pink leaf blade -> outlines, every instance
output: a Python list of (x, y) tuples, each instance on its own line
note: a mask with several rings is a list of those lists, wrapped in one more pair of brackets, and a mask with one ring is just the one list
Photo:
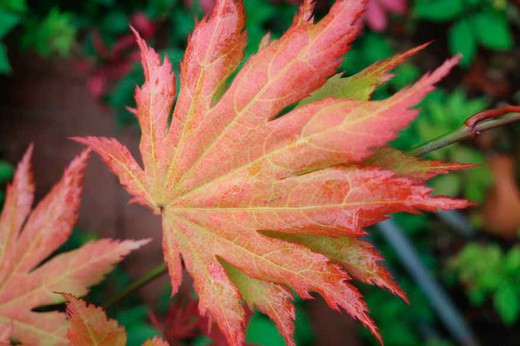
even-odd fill
[(294, 17), (293, 25), (296, 26), (307, 23), (312, 24), (314, 21), (313, 15), (315, 4), (314, 0), (304, 0), (301, 4), (299, 8), (298, 14)]
[(238, 289), (229, 279), (223, 267), (214, 255), (214, 254), (204, 250), (208, 243), (197, 243), (193, 237), (193, 227), (177, 220), (169, 222), (176, 231), (175, 235), (177, 242), (183, 246), (183, 257), (187, 270), (194, 280), (195, 289), (199, 297), (199, 311), (202, 316), (208, 316), (209, 323), (216, 322), (230, 345), (240, 345), (244, 343), (245, 339), (244, 325), (245, 323), (245, 313), (240, 303), (241, 298)]
[[(335, 3), (327, 16), (315, 24), (304, 24), (291, 27), (279, 40), (264, 47), (245, 64), (233, 81), (230, 87), (220, 100), (210, 111), (205, 121), (195, 135), (198, 140), (183, 156), (183, 161), (178, 169), (182, 174), (178, 184), (179, 193), (223, 173), (228, 169), (244, 163), (248, 159), (247, 155), (226, 155), (230, 152), (239, 152), (240, 148), (249, 147), (256, 137), (255, 132), (286, 107), (297, 102), (325, 83), (327, 78), (335, 73), (341, 61), (341, 57), (349, 48), (351, 42), (360, 30), (360, 26), (357, 20), (364, 11), (363, 1), (341, 1)], [(247, 133), (237, 137), (237, 132)]]
[(11, 337), (21, 342), (25, 345), (38, 345), (42, 344), (42, 340), (45, 340), (46, 344), (51, 345), (63, 346), (68, 345), (66, 337), (67, 326), (66, 315), (60, 312), (51, 312), (37, 313), (29, 311), (22, 311), (18, 308), (13, 306), (7, 309), (2, 309), (0, 320), (11, 322), (13, 326)]
[(30, 212), (35, 190), (30, 164), (33, 150), (33, 146), (31, 145), (18, 165), (13, 182), (7, 188), (6, 199), (0, 217), (0, 276), (3, 280), (14, 263), (11, 259), (16, 240), (21, 230), (22, 226)]
[(77, 218), (82, 190), (83, 174), (89, 155), (89, 150), (85, 150), (73, 160), (66, 170), (60, 182), (54, 186), (42, 201), (38, 204), (29, 217), (20, 236), (16, 242), (11, 260), (16, 263), (14, 272), (27, 273), (53, 252), (69, 238)]
[(386, 219), (388, 214), (401, 211), (414, 212), (418, 210), (433, 211), (439, 209), (462, 208), (468, 206), (468, 202), (459, 200), (451, 200), (441, 197), (431, 197), (431, 189), (418, 185), (410, 179), (396, 177), (395, 173), (374, 168), (355, 167), (339, 167), (324, 169), (303, 175), (290, 177), (280, 180), (263, 177), (251, 181), (247, 170), (238, 175), (214, 185), (207, 189), (202, 189), (188, 196), (175, 207), (183, 207), (181, 214), (197, 213), (211, 219), (233, 220), (233, 222), (246, 222), (249, 227), (260, 230), (270, 230), (288, 233), (309, 233), (314, 235), (355, 236), (364, 235), (364, 228)]
[(352, 277), (362, 282), (384, 288), (408, 302), (406, 295), (398, 286), (388, 271), (383, 265), (379, 263), (383, 258), (373, 245), (366, 241), (360, 239), (343, 237), (339, 238), (334, 238), (323, 236), (299, 235), (285, 235), (273, 232), (268, 235), (306, 246), (315, 252), (323, 254), (336, 263), (340, 264)]
[(0, 326), (0, 345), (10, 345), (11, 343), (11, 336), (13, 331), (14, 325), (11, 321), (7, 323), (1, 323)]
[[(170, 129), (169, 140), (172, 144), (171, 147), (177, 147), (172, 162), (180, 161), (179, 165), (183, 164), (186, 154), (198, 142), (198, 129), (204, 124), (210, 108), (220, 90), (225, 88), (225, 84), (230, 75), (234, 72), (244, 57), (244, 51), (247, 40), (244, 30), (245, 20), (243, 3), (235, 0), (218, 0), (213, 10), (211, 17), (198, 23), (188, 43), (184, 59), (181, 65), (181, 89)], [(181, 171), (178, 166), (170, 165), (167, 173), (167, 181), (176, 181)]]
[(162, 247), (163, 248), (164, 258), (168, 268), (168, 272), (170, 277), (170, 281), (172, 290), (171, 294), (172, 296), (176, 294), (182, 282), (183, 274), (183, 267), (181, 261), (181, 249), (178, 242), (172, 234), (176, 231), (166, 224), (162, 227), (164, 227)]
[(14, 277), (0, 292), (0, 299), (3, 303), (0, 307), (0, 316), (3, 309), (13, 306), (29, 308), (35, 306), (56, 304), (62, 302), (61, 297), (52, 293), (58, 291), (65, 291), (77, 296), (82, 296), (89, 292), (89, 287), (98, 283), (104, 279), (105, 275), (113, 269), (116, 264), (132, 251), (147, 243), (150, 240), (132, 241), (124, 241), (120, 242), (107, 239), (90, 242), (78, 249), (55, 256), (43, 265), (29, 274), (21, 274)]
[[(357, 290), (344, 282), (349, 278), (339, 267), (330, 263), (325, 256), (311, 253), (307, 248), (283, 241), (262, 236), (255, 231), (241, 227), (237, 223), (232, 221), (224, 224), (225, 220), (219, 220), (221, 227), (217, 228), (203, 216), (193, 215), (176, 215), (176, 221), (177, 229), (183, 229), (184, 237), (195, 243), (204, 242), (204, 246), (212, 248), (214, 254), (241, 270), (247, 275), (256, 279), (286, 285), (293, 288), (301, 298), (311, 299), (310, 292), (317, 292), (324, 297), (329, 306), (335, 309), (342, 308), (365, 325), (379, 338), (377, 329), (368, 315), (366, 306)], [(207, 264), (201, 267), (211, 267), (214, 271), (215, 266)], [(294, 260), (288, 262), (289, 257)], [(203, 256), (200, 250), (199, 257)], [(197, 292), (201, 289), (196, 286)]]
[(230, 264), (224, 263), (227, 272), (231, 279), (237, 286), (244, 300), (252, 311), (255, 306), (258, 310), (267, 315), (273, 320), (285, 341), (288, 346), (295, 346), (294, 335), (294, 320), (296, 315), (294, 306), (292, 303), (293, 297), (290, 291), (282, 286), (264, 281), (252, 279)]
[[(237, 137), (240, 129), (230, 133), (229, 141), (235, 143), (241, 142), (242, 146), (249, 149), (242, 154), (225, 157), (215, 150), (215, 156), (203, 162), (207, 165), (204, 170), (205, 174), (193, 179), (190, 183), (191, 189), (200, 189), (215, 179), (224, 179), (246, 168), (254, 172), (268, 170), (272, 176), (280, 178), (346, 163), (357, 162), (373, 154), (375, 148), (383, 146), (398, 136), (397, 132), (407, 126), (417, 115), (418, 111), (410, 108), (417, 104), (433, 87), (458, 61), (458, 57), (448, 61), (432, 73), (427, 75), (412, 86), (383, 101), (364, 101), (345, 99), (327, 99), (315, 102), (296, 109), (286, 115), (267, 124), (246, 136)], [(229, 151), (233, 149), (228, 145), (225, 150)], [(376, 128), (378, 135), (373, 135)], [(185, 195), (191, 192), (185, 191)]]
[(111, 138), (97, 137), (76, 137), (71, 139), (87, 146), (97, 153), (119, 179), (121, 183), (134, 197), (135, 201), (146, 206), (150, 206), (151, 197), (149, 188), (150, 184), (146, 181), (145, 173), (130, 153), (127, 147), (116, 140)]
[(157, 176), (163, 174), (163, 172), (157, 172), (159, 162), (163, 161), (166, 154), (164, 148), (164, 142), (167, 131), (167, 125), (174, 99), (175, 93), (175, 77), (172, 71), (172, 66), (167, 56), (162, 63), (161, 57), (151, 48), (146, 43), (140, 36), (139, 33), (132, 28), (137, 40), (141, 53), (141, 58), (145, 76), (145, 81), (142, 87), (135, 90), (135, 97), (137, 105), (136, 112), (136, 116), (139, 122), (142, 133), (140, 145), (140, 150), (146, 171), (151, 171), (152, 176), (157, 180)]

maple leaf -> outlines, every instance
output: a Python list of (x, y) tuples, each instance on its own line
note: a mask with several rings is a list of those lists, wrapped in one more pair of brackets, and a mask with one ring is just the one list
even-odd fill
[[(395, 164), (373, 156), (414, 119), (418, 111), (412, 109), (460, 59), (453, 58), (409, 87), (382, 101), (368, 101), (374, 88), (390, 78), (388, 71), (422, 47), (370, 67), (353, 78), (335, 77), (333, 89), (327, 79), (335, 74), (343, 56), (358, 33), (366, 1), (337, 1), (322, 20), (314, 23), (312, 1), (305, 1), (287, 32), (277, 41), (264, 40), (257, 54), (248, 59), (227, 88), (227, 81), (241, 63), (245, 44), (243, 4), (234, 0), (217, 1), (212, 16), (199, 22), (191, 37), (181, 66), (180, 91), (169, 123), (175, 92), (175, 81), (168, 58), (164, 60), (137, 35), (145, 74), (145, 84), (136, 90), (136, 114), (142, 133), (140, 148), (144, 168), (140, 166), (124, 145), (114, 139), (91, 137), (75, 139), (89, 146), (103, 158), (137, 202), (148, 206), (163, 219), (163, 248), (174, 293), (178, 290), (182, 277), (182, 260), (193, 278), (201, 313), (217, 323), (231, 345), (243, 344), (245, 314), (241, 300), (270, 316), (289, 345), (293, 345), (294, 311), (291, 289), (303, 298), (310, 299), (312, 291), (320, 294), (332, 309), (343, 309), (370, 329), (376, 337), (380, 337), (359, 292), (347, 282), (351, 277), (384, 287), (405, 298), (379, 261), (381, 257), (372, 246), (360, 237), (366, 234), (363, 228), (385, 219), (389, 213), (404, 211), (413, 212), (466, 207), (467, 201), (430, 196), (432, 191), (419, 179), (409, 179), (417, 171), (423, 172), (423, 178), (460, 168), (457, 164), (428, 163), (414, 158), (408, 159), (415, 168), (401, 169)], [(282, 111), (293, 105), (297, 106), (281, 117)]]
[[(67, 333), (67, 338), (70, 344), (76, 346), (88, 346), (92, 345), (107, 346), (126, 346), (127, 336), (125, 329), (118, 324), (116, 320), (108, 319), (103, 309), (92, 305), (88, 305), (85, 301), (67, 293), (59, 293), (67, 302), (67, 314), (69, 318), (69, 327)], [(143, 343), (143, 346), (168, 346), (168, 343), (158, 338), (154, 338)]]
[(7, 335), (25, 344), (52, 345), (64, 345), (67, 325), (65, 314), (56, 311), (42, 312), (34, 312), (34, 308), (63, 302), (63, 298), (53, 293), (55, 291), (66, 291), (80, 296), (86, 294), (89, 287), (101, 281), (108, 272), (131, 251), (140, 247), (149, 241), (125, 241), (121, 242), (105, 239), (90, 242), (78, 249), (46, 259), (69, 238), (75, 223), (80, 202), (83, 174), (89, 151), (82, 152), (67, 168), (60, 182), (54, 186), (49, 194), (31, 212), (34, 190), (30, 165), (32, 145), (18, 166), (13, 182), (7, 189), (6, 200), (0, 218), (0, 319), (2, 339)]

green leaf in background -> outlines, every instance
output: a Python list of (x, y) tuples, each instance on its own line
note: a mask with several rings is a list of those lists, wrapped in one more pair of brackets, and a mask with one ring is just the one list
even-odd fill
[(260, 345), (284, 346), (285, 343), (282, 337), (278, 331), (274, 323), (266, 317), (256, 312), (251, 319), (247, 331), (247, 342), (248, 342)]
[(451, 54), (456, 54), (461, 53), (462, 57), (460, 65), (464, 67), (468, 67), (472, 62), (477, 51), (477, 43), (476, 38), (473, 32), (472, 25), (468, 19), (461, 19), (454, 24), (449, 30), (448, 35), (448, 43)]
[(137, 306), (125, 309), (120, 309), (115, 317), (118, 322), (125, 327), (128, 337), (127, 345), (141, 345), (147, 340), (157, 336), (161, 337), (161, 333), (154, 327), (150, 324), (148, 314), (148, 307), (144, 305)]
[(8, 58), (6, 48), (4, 44), (0, 42), (0, 74), (5, 74), (10, 72), (11, 71), (11, 67)]
[(24, 12), (28, 9), (27, 8), (25, 0), (4, 0), (0, 1), (0, 7), (3, 7), (16, 12)]
[(500, 284), (493, 297), (494, 306), (497, 312), (501, 317), (503, 321), (507, 325), (511, 325), (517, 320), (520, 310), (520, 303), (519, 299), (518, 290), (513, 287), (513, 284), (507, 281), (505, 281)]
[(56, 53), (63, 56), (67, 56), (71, 49), (75, 40), (76, 28), (73, 24), (73, 14), (66, 12), (60, 12), (57, 8), (53, 8), (46, 17), (41, 22), (34, 18), (27, 20), (22, 38), (22, 46), (25, 48), (33, 48), (41, 55), (47, 57)]
[(471, 302), (475, 305), (481, 305), (485, 303), (487, 299), (492, 298), (494, 307), (496, 311), (506, 325), (511, 325), (517, 321), (520, 314), (520, 288), (518, 284), (520, 281), (520, 246), (515, 246), (505, 253), (498, 244), (482, 245), (475, 242), (470, 242), (454, 257), (450, 261), (449, 266), (449, 270), (456, 275), (461, 283), (466, 286), (467, 292)]
[(472, 18), (475, 34), (481, 44), (488, 48), (496, 50), (506, 50), (512, 48), (513, 44), (513, 39), (508, 24), (507, 18), (504, 12), (500, 12), (492, 10), (484, 11), (477, 14)]
[[(280, 346), (284, 346), (285, 343), (274, 322), (265, 315), (257, 311), (256, 310), (250, 321), (247, 331), (247, 342), (253, 343), (259, 345)], [(312, 345), (315, 336), (312, 325), (302, 304), (304, 302), (300, 298), (296, 297), (295, 301), (296, 307), (295, 332), (294, 337), (297, 345)]]
[(0, 6), (0, 38), (3, 38), (10, 30), (14, 28), (19, 21), (20, 20), (20, 16), (12, 11), (10, 10), (5, 9)]
[(171, 11), (173, 7), (176, 2), (176, 0), (150, 0), (146, 2), (146, 8), (145, 12), (149, 18), (156, 18), (162, 15), (166, 15), (169, 11)]
[[(0, 161), (0, 184), (2, 184), (6, 183), (12, 179), (14, 174), (14, 167), (9, 163), (5, 161)], [(0, 47), (2, 47), (1, 44)]]
[(452, 20), (463, 14), (464, 9), (464, 5), (462, 0), (417, 0), (412, 11), (417, 18), (441, 22)]
[(389, 81), (395, 88), (400, 89), (404, 88), (411, 84), (415, 81), (421, 76), (421, 72), (419, 68), (410, 63), (406, 62), (404, 64), (397, 66), (394, 72), (394, 77)]
[(100, 28), (101, 32), (115, 35), (128, 33), (129, 27), (129, 21), (130, 23), (128, 16), (124, 12), (120, 11), (111, 11), (106, 14), (102, 20)]

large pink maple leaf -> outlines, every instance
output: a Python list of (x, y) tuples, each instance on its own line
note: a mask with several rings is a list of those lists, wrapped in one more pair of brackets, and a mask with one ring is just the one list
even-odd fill
[[(348, 281), (352, 278), (384, 287), (404, 297), (379, 261), (381, 257), (371, 245), (360, 237), (367, 233), (362, 229), (384, 219), (391, 212), (461, 208), (467, 205), (466, 201), (430, 196), (431, 190), (423, 185), (425, 179), (463, 166), (438, 162), (426, 162), (383, 147), (414, 119), (418, 111), (412, 109), (457, 62), (458, 58), (452, 59), (411, 86), (382, 101), (369, 101), (374, 88), (390, 78), (387, 72), (422, 47), (376, 64), (350, 78), (334, 75), (350, 45), (360, 30), (360, 18), (364, 12), (367, 1), (338, 1), (321, 21), (314, 23), (312, 1), (305, 1), (288, 31), (277, 41), (264, 40), (258, 52), (247, 61), (229, 84), (229, 79), (243, 60), (245, 42), (243, 4), (235, 0), (217, 1), (212, 16), (199, 22), (191, 37), (181, 66), (180, 89), (172, 117), (171, 109), (174, 102), (175, 82), (168, 59), (164, 60), (138, 36), (146, 80), (142, 87), (136, 89), (136, 115), (142, 131), (140, 147), (143, 167), (133, 158), (126, 147), (114, 139), (92, 137), (76, 139), (88, 145), (104, 159), (136, 201), (149, 207), (163, 219), (163, 247), (174, 293), (178, 290), (184, 265), (193, 278), (201, 312), (217, 323), (231, 345), (244, 343), (244, 301), (272, 318), (289, 345), (293, 345), (294, 313), (291, 290), (307, 300), (317, 291), (333, 309), (343, 309), (370, 329), (376, 337), (380, 337), (359, 292)], [(410, 163), (404, 168), (395, 161), (384, 159), (389, 155), (405, 159)], [(288, 106), (296, 106), (283, 116), (279, 116)]]

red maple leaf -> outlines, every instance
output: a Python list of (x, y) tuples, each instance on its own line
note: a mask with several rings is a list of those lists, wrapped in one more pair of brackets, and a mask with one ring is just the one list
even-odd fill
[[(417, 110), (412, 109), (457, 62), (458, 58), (452, 59), (411, 86), (382, 101), (368, 100), (375, 87), (390, 78), (388, 71), (420, 48), (374, 65), (352, 77), (333, 76), (350, 44), (359, 32), (366, 1), (338, 1), (321, 21), (314, 23), (312, 1), (305, 1), (288, 31), (277, 41), (264, 40), (258, 52), (246, 62), (228, 86), (228, 80), (242, 62), (246, 40), (242, 2), (232, 0), (217, 1), (212, 16), (199, 22), (190, 39), (181, 68), (181, 88), (169, 123), (175, 92), (171, 65), (138, 37), (146, 79), (144, 85), (136, 90), (136, 113), (142, 132), (140, 150), (144, 167), (140, 166), (125, 146), (114, 139), (90, 137), (76, 139), (88, 145), (104, 159), (136, 201), (149, 207), (163, 218), (163, 247), (174, 293), (182, 280), (181, 258), (193, 278), (201, 313), (217, 323), (230, 344), (244, 344), (245, 315), (241, 300), (270, 316), (289, 345), (293, 345), (294, 315), (291, 290), (309, 300), (313, 291), (319, 293), (333, 309), (343, 309), (370, 329), (376, 337), (380, 337), (360, 294), (348, 281), (352, 278), (384, 287), (404, 297), (379, 261), (381, 256), (361, 237), (367, 233), (362, 229), (384, 219), (392, 212), (461, 208), (469, 205), (466, 201), (431, 196), (431, 190), (423, 185), (423, 179), (461, 167), (456, 164), (429, 163), (410, 158), (416, 165), (402, 170), (398, 164), (371, 158), (415, 118)], [(288, 106), (296, 106), (285, 115), (279, 116)], [(414, 174), (426, 172), (421, 179)]]

